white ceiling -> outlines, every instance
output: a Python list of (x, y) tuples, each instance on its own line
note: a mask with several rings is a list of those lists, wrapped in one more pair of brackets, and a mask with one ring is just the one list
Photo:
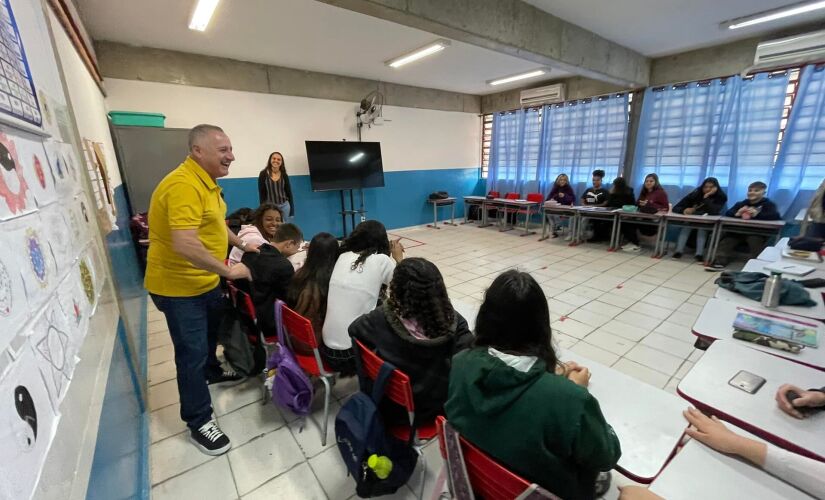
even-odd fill
[[(525, 81), (493, 87), (487, 85), (486, 81), (536, 69), (535, 63), (467, 44), (453, 41), (450, 47), (438, 54), (397, 69), (388, 68), (383, 62), (438, 39), (435, 35), (311, 0), (225, 0), (220, 3), (206, 31), (196, 32), (186, 28), (196, 0), (76, 0), (84, 23), (94, 39), (216, 56), (294, 68), (474, 94), (492, 93), (525, 85)], [(570, 74), (554, 70), (546, 79), (564, 77)]]
[(795, 3), (799, 0), (575, 0), (523, 0), (532, 5), (592, 32), (650, 57), (656, 57), (719, 44), (772, 32), (787, 27), (825, 19), (825, 10), (731, 31), (720, 28), (718, 23)]

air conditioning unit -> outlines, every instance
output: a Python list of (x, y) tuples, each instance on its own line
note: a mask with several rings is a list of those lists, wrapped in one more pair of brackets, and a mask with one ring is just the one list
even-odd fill
[(537, 88), (522, 90), (520, 93), (520, 101), (521, 107), (529, 107), (561, 102), (565, 101), (565, 85), (560, 83)]
[(756, 50), (753, 66), (747, 69), (743, 74), (750, 74), (758, 71), (772, 69), (779, 69), (811, 63), (825, 61), (825, 30), (823, 30), (759, 43)]

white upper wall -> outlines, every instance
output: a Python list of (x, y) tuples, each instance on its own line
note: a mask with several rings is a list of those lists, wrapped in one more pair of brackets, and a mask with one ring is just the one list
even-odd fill
[(112, 190), (122, 183), (115, 152), (108, 124), (106, 104), (103, 95), (87, 70), (79, 55), (51, 9), (46, 9), (54, 35), (57, 53), (62, 65), (69, 92), (69, 96), (80, 136), (95, 142), (102, 143)]
[[(200, 123), (210, 123), (222, 127), (232, 140), (236, 160), (230, 169), (229, 178), (257, 176), (272, 151), (280, 151), (284, 156), (288, 172), (292, 175), (307, 175), (308, 171), (304, 140), (356, 140), (355, 116), (356, 104), (338, 101), (128, 80), (105, 79), (108, 110), (154, 112), (166, 115), (165, 126), (171, 128), (189, 128)], [(363, 141), (381, 141), (384, 171), (441, 169), (479, 167), (480, 163), (480, 117), (475, 114), (385, 106), (383, 112), (386, 121), (383, 125), (363, 130)]]

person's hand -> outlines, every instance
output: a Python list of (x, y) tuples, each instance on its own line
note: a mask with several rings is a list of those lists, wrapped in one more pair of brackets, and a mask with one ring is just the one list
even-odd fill
[(716, 187), (713, 187), (709, 192), (704, 194), (703, 198), (707, 198), (714, 195), (717, 191), (718, 191)]
[(260, 252), (259, 248), (261, 244), (251, 243), (246, 243), (245, 247), (243, 248), (244, 252), (249, 252), (258, 253)]
[(575, 366), (577, 367), (573, 368), (568, 367), (566, 377), (574, 383), (583, 387), (587, 387), (591, 376), (590, 370), (585, 367), (578, 365)]
[(557, 196), (559, 199), (563, 199), (565, 195), (564, 194), (564, 193), (559, 192), (557, 195)]
[(228, 268), (227, 276), (226, 274), (225, 278), (229, 280), (234, 281), (241, 279), (246, 279), (251, 281), (252, 279), (251, 273), (249, 269), (244, 263), (238, 263)]
[(580, 365), (573, 361), (569, 361), (567, 362), (559, 362), (556, 366), (555, 373), (566, 377), (573, 370), (579, 369)]
[(390, 240), (390, 249), (392, 258), (397, 262), (400, 262), (403, 258), (404, 248), (402, 244), (399, 239), (395, 240)]
[(741, 216), (748, 208), (747, 206), (743, 206), (736, 212), (736, 216)]
[[(818, 407), (825, 406), (825, 393), (817, 391), (808, 391), (790, 384), (784, 384), (776, 391), (775, 399), (780, 409), (786, 413), (796, 418), (801, 419), (807, 416), (795, 408), (805, 407)], [(800, 395), (792, 403), (787, 400), (787, 393), (791, 391), (795, 392)]]
[(638, 203), (640, 206), (644, 206), (648, 204), (647, 200), (641, 199), (638, 202)]
[(664, 500), (663, 498), (649, 490), (647, 487), (631, 485), (626, 486), (619, 486), (620, 496), (619, 494), (618, 500)]
[(715, 417), (708, 417), (698, 410), (694, 408), (689, 408), (683, 412), (684, 416), (691, 425), (686, 431), (689, 436), (718, 451), (725, 453), (731, 453), (735, 454), (739, 452), (741, 448), (742, 437), (732, 432), (720, 421)]
[(690, 207), (684, 209), (684, 214), (689, 215), (691, 215), (695, 213), (695, 208)]

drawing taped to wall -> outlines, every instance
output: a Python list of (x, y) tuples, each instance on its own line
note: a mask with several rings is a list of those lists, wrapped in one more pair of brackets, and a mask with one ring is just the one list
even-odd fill
[(10, 241), (4, 237), (0, 242), (0, 352), (4, 351), (16, 333), (29, 317), (29, 308), (19, 264), (11, 248)]
[(69, 271), (76, 258), (78, 253), (78, 249), (73, 248), (73, 243), (71, 237), (71, 231), (64, 215), (62, 207), (58, 204), (54, 204), (44, 208), (39, 211), (43, 229), (45, 233), (45, 238), (54, 257), (57, 268), (59, 274), (63, 275)]
[(28, 187), (32, 192), (38, 207), (43, 207), (57, 201), (56, 187), (52, 175), (46, 172), (50, 169), (48, 159), (42, 141), (38, 139), (33, 139), (19, 135), (14, 138), (19, 166), (27, 182)]
[(3, 224), (3, 229), (10, 253), (16, 260), (17, 268), (22, 275), (29, 307), (35, 310), (43, 304), (59, 282), (56, 263), (51, 249), (46, 239), (39, 212), (35, 212), (16, 219), (8, 221)]
[(6, 219), (24, 214), (32, 211), (36, 208), (33, 195), (29, 187), (17, 154), (17, 148), (14, 137), (0, 130), (0, 219)]
[(58, 303), (52, 301), (47, 307), (44, 313), (35, 321), (30, 338), (30, 342), (35, 351), (36, 359), (44, 380), (53, 408), (56, 412), (68, 389), (77, 361), (76, 354), (79, 348), (71, 335), (69, 322)]

